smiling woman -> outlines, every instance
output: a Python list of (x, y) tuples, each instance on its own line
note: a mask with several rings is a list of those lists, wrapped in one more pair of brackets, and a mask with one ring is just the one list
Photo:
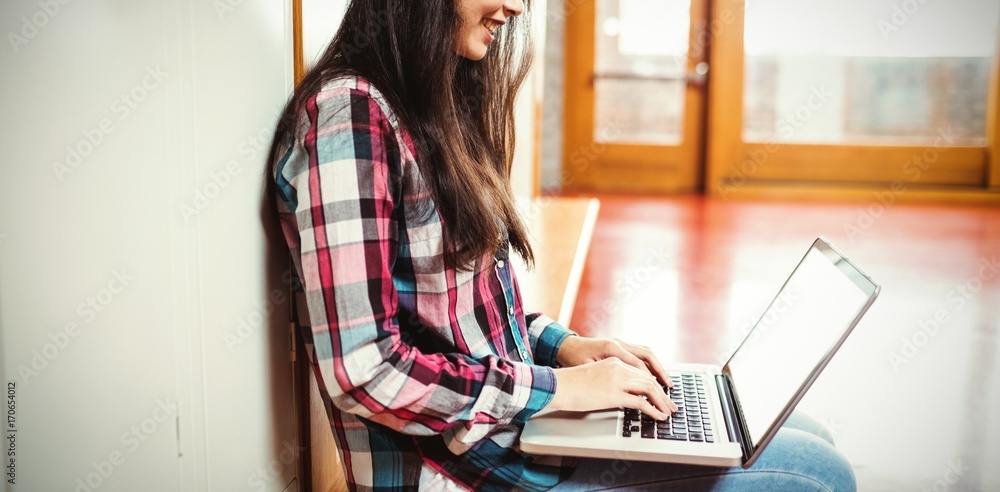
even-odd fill
[(348, 484), (362, 490), (385, 487), (474, 487), (546, 489), (568, 473), (562, 458), (530, 459), (514, 450), (523, 421), (554, 400), (556, 353), (572, 332), (542, 315), (523, 311), (513, 272), (503, 260), (511, 248), (528, 261), (533, 257), (524, 225), (514, 205), (509, 179), (514, 146), (514, 101), (531, 62), (530, 2), (489, 0), (433, 0), (421, 2), (374, 0), (349, 3), (336, 36), (299, 84), (280, 120), (272, 146), (269, 184), (304, 292), (311, 329), (302, 330), (322, 398), (332, 413), (331, 421)]
[[(511, 249), (530, 265), (535, 257), (511, 190), (511, 170), (515, 140), (514, 101), (531, 65), (530, 0), (353, 0), (336, 35), (296, 89), (281, 115), (271, 147), (267, 183), (303, 292), (307, 323), (302, 329), (307, 355), (341, 455), (345, 477), (351, 490), (546, 490), (558, 485), (572, 489), (592, 485), (586, 474), (571, 479), (577, 460), (558, 456), (531, 456), (520, 451), (520, 437), (525, 421), (543, 409), (581, 411), (628, 407), (662, 421), (679, 408), (664, 393), (673, 383), (649, 348), (614, 340), (581, 337), (543, 314), (524, 312), (519, 285), (509, 260)], [(654, 483), (698, 469), (651, 467)], [(649, 474), (635, 473), (631, 479), (649, 480)]]
[(501, 27), (505, 25), (508, 17), (520, 15), (524, 8), (521, 0), (501, 1), (497, 0), (489, 1), (461, 0), (458, 7), (462, 26), (458, 32), (456, 43), (456, 52), (471, 60), (480, 60), (484, 57), (489, 46), (495, 39)]

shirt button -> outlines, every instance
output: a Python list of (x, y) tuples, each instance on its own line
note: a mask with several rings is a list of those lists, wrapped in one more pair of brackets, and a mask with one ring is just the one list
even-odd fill
[(529, 355), (525, 350), (521, 349), (519, 349), (519, 354), (522, 360), (527, 360)]
[(504, 268), (505, 262), (502, 260), (501, 260), (497, 262), (498, 268)]
[(508, 309), (508, 313), (512, 315), (514, 314), (514, 309), (513, 307), (509, 307)]

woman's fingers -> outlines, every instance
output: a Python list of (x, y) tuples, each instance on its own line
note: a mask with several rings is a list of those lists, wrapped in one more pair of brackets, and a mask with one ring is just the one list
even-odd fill
[[(677, 410), (676, 405), (668, 398), (663, 389), (655, 377), (645, 371), (641, 371), (633, 367), (625, 365), (619, 361), (620, 371), (626, 373), (621, 376), (620, 381), (624, 381), (624, 390), (634, 394), (638, 394), (646, 397), (646, 400), (663, 414), (658, 417), (663, 418)], [(650, 416), (657, 416), (655, 413)]]
[(651, 377), (631, 379), (625, 389), (630, 393), (644, 396), (646, 401), (654, 407), (658, 412), (650, 415), (662, 419), (676, 411), (677, 407), (666, 395), (657, 381)]
[(630, 400), (633, 400), (622, 406), (635, 409), (645, 414), (658, 420), (665, 420), (670, 414), (661, 411), (651, 404), (650, 404), (648, 400), (639, 395), (630, 395)]
[(600, 361), (569, 368), (561, 368), (555, 370), (557, 380), (556, 391), (550, 404), (553, 408), (561, 410), (584, 411), (621, 407), (634, 408), (658, 420), (666, 419), (669, 415), (677, 410), (676, 406), (667, 396), (657, 379), (647, 371), (635, 367), (616, 357), (610, 357)]
[(653, 352), (648, 347), (626, 343), (619, 340), (618, 343), (627, 351), (643, 364), (644, 368), (662, 382), (666, 386), (672, 388), (673, 384), (668, 374)]
[(618, 358), (629, 365), (645, 373), (655, 377), (656, 375), (651, 372), (645, 362), (630, 350), (627, 345), (619, 340), (610, 340), (608, 341), (610, 348), (610, 355)]

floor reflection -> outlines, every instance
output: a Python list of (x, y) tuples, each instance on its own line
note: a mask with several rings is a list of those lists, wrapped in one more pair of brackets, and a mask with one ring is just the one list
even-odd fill
[[(838, 445), (856, 468), (862, 490), (1000, 490), (1000, 422), (1000, 365), (996, 364), (1000, 309), (1000, 210), (995, 207), (895, 205), (863, 228), (858, 227), (859, 205), (780, 202), (727, 202), (691, 197), (669, 199), (598, 196), (602, 205), (575, 309), (573, 327), (584, 334), (620, 337), (653, 346), (664, 360), (721, 363), (761, 313), (812, 241), (822, 234), (883, 285), (882, 295), (799, 407), (832, 426)], [(663, 260), (654, 269), (651, 257)]]

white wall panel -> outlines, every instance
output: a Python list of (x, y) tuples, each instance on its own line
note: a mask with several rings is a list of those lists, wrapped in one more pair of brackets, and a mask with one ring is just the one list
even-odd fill
[(264, 156), (274, 116), (291, 88), (290, 8), (282, 1), (257, 0), (131, 2), (106, 0), (85, 2), (4, 2), (0, 19), (8, 44), (0, 48), (2, 127), (5, 158), (0, 167), (0, 317), (4, 379), (17, 385), (17, 484), (7, 490), (269, 490), (284, 491), (296, 474), (296, 438), (286, 320), (287, 305), (279, 277), (286, 267), (280, 251), (270, 247), (259, 215)]

